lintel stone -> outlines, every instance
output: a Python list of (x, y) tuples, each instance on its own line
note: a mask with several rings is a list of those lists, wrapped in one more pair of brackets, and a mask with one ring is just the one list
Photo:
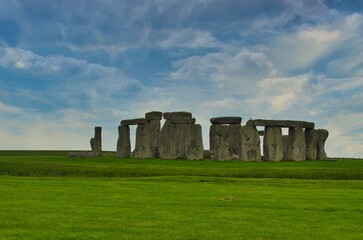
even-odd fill
[(313, 129), (315, 126), (316, 125), (312, 122), (303, 121), (285, 120), (275, 120), (257, 119), (251, 119), (247, 121), (246, 125), (252, 126), (256, 126), (275, 127), (283, 127), (287, 128), (300, 127), (309, 129)]
[(153, 112), (149, 112), (145, 114), (145, 119), (148, 120), (161, 120), (162, 118), (162, 112), (156, 111), (151, 111)]
[(143, 125), (147, 123), (147, 120), (144, 118), (138, 118), (136, 119), (131, 119), (123, 120), (121, 121), (121, 125)]
[(169, 120), (174, 117), (188, 118), (192, 118), (192, 113), (190, 112), (180, 111), (178, 112), (167, 112), (163, 113), (163, 115), (164, 119)]
[(191, 118), (179, 117), (172, 117), (170, 120), (171, 123), (176, 124), (195, 124), (196, 120), (195, 118)]
[(212, 124), (240, 124), (242, 122), (242, 118), (240, 117), (232, 116), (230, 117), (223, 117), (211, 118), (210, 121)]

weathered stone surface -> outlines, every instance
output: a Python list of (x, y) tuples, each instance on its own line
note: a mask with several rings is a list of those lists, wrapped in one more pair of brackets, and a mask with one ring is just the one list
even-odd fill
[(306, 143), (305, 134), (303, 128), (299, 127), (295, 127), (293, 128), (289, 128), (288, 142), (288, 146), (286, 160), (301, 161), (305, 160), (306, 158)]
[(233, 124), (229, 125), (230, 146), (230, 154), (233, 155), (239, 156), (240, 155), (241, 141), (241, 134), (242, 128), (241, 124), (237, 123), (239, 124)]
[(92, 151), (95, 155), (101, 155), (102, 153), (102, 139), (101, 137), (102, 127), (97, 126), (96, 128), (95, 126), (95, 131), (94, 138), (92, 138), (90, 139), (90, 143)]
[(257, 132), (259, 133), (259, 136), (264, 136), (264, 131), (262, 130)]
[(213, 151), (209, 150), (204, 150), (203, 155), (203, 159), (212, 159)]
[(215, 129), (214, 144), (214, 153), (211, 159), (223, 161), (224, 160), (231, 160), (230, 145), (230, 135), (229, 126), (223, 125), (216, 125)]
[(269, 161), (279, 161), (283, 160), (283, 152), (282, 135), (282, 131), (280, 127), (265, 127), (264, 144), (263, 148), (264, 154), (264, 160)]
[(314, 128), (315, 124), (312, 122), (303, 121), (283, 120), (275, 120), (257, 119), (252, 119), (247, 121), (246, 125), (255, 126), (275, 127), (287, 127), (285, 128), (295, 127), (310, 128), (310, 129)]
[(289, 160), (288, 154), (289, 144), (289, 135), (284, 135), (282, 136), (283, 148), (283, 160)]
[(246, 126), (246, 125), (242, 127), (241, 132), (241, 144), (240, 153), (239, 155), (241, 160), (248, 161), (261, 161), (261, 157), (260, 140), (259, 133), (257, 130), (255, 126)]
[(130, 129), (128, 125), (120, 125), (118, 128), (119, 137), (118, 138), (117, 145), (117, 149), (116, 156), (119, 158), (129, 158), (131, 154), (130, 132)]
[(191, 118), (179, 117), (171, 117), (170, 120), (171, 123), (176, 124), (195, 124), (196, 120), (195, 118)]
[(318, 137), (317, 130), (315, 129), (305, 129), (306, 145), (306, 160), (317, 160), (318, 142)]
[(318, 129), (317, 132), (317, 160), (327, 160), (327, 155), (325, 151), (325, 146), (326, 138), (327, 140), (329, 134), (327, 130), (323, 129)]
[(211, 118), (210, 121), (212, 124), (240, 124), (242, 122), (242, 118), (241, 117), (237, 117), (233, 116), (231, 117), (223, 117)]
[(214, 149), (214, 145), (215, 133), (216, 125), (212, 125), (210, 126), (209, 135), (209, 148), (212, 152)]
[(131, 119), (123, 120), (121, 121), (121, 125), (142, 125), (147, 123), (147, 120), (144, 118), (138, 118), (136, 119)]
[(148, 124), (148, 126), (151, 148), (152, 154), (154, 158), (159, 157), (159, 153), (160, 137), (160, 120), (148, 120), (147, 126)]
[(153, 156), (152, 150), (151, 147), (149, 126), (146, 124), (142, 125), (138, 125), (136, 129), (136, 141), (134, 153), (134, 157), (137, 158), (152, 158)]
[(192, 117), (192, 113), (183, 111), (178, 111), (180, 112), (167, 112), (163, 113), (163, 115), (164, 119), (169, 120), (173, 117), (187, 118), (191, 118)]
[(190, 125), (187, 127), (191, 129), (190, 139), (187, 138), (188, 142), (187, 147), (186, 158), (189, 160), (198, 160), (203, 159), (204, 150), (203, 146), (202, 133), (202, 129), (201, 125), (197, 124), (193, 125)]
[(148, 120), (161, 120), (162, 118), (162, 112), (156, 111), (151, 111), (153, 112), (149, 112), (145, 114), (145, 119)]
[(162, 159), (176, 159), (178, 155), (176, 154), (178, 153), (177, 148), (177, 142), (176, 129), (175, 124), (170, 123), (170, 120), (166, 120), (161, 130), (160, 135), (160, 139), (159, 154)]

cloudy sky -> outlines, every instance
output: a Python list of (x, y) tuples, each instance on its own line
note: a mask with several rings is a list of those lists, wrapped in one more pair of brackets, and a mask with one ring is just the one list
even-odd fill
[(89, 140), (93, 135), (93, 128), (98, 125), (103, 127), (103, 149), (115, 151), (117, 138), (117, 127), (122, 119), (143, 117), (145, 112), (154, 110), (165, 111), (191, 111), (203, 128), (205, 148), (208, 148), (209, 118), (220, 116), (241, 116), (244, 122), (250, 118), (289, 119), (312, 121), (316, 123), (316, 128), (324, 128), (331, 132), (326, 145), (328, 156), (363, 157), (363, 1), (357, 0), (268, 0), (103, 0), (48, 0), (0, 0), (0, 149), (90, 149)]

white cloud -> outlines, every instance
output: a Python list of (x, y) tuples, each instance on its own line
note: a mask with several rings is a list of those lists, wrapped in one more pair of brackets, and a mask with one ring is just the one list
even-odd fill
[(9, 105), (4, 103), (0, 101), (0, 112), (13, 113), (17, 113), (22, 111), (22, 109), (16, 106)]
[(192, 82), (197, 81), (202, 84), (207, 88), (227, 89), (231, 92), (249, 92), (254, 88), (256, 80), (274, 74), (273, 64), (269, 60), (262, 52), (252, 52), (246, 49), (230, 52), (229, 51), (210, 53), (203, 56), (195, 56), (180, 60), (173, 64), (178, 69), (170, 74), (171, 79), (178, 80), (182, 80), (185, 82)]

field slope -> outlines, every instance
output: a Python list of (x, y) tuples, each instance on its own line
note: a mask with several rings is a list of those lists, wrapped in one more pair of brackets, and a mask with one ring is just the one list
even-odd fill
[(168, 160), (150, 159), (146, 160), (132, 159), (116, 159), (113, 154), (107, 154), (101, 158), (91, 159), (68, 158), (66, 152), (28, 152), (0, 151), (0, 240), (21, 239), (255, 239), (363, 239), (362, 221), (363, 217), (363, 160), (347, 160), (294, 162), (260, 163)]

